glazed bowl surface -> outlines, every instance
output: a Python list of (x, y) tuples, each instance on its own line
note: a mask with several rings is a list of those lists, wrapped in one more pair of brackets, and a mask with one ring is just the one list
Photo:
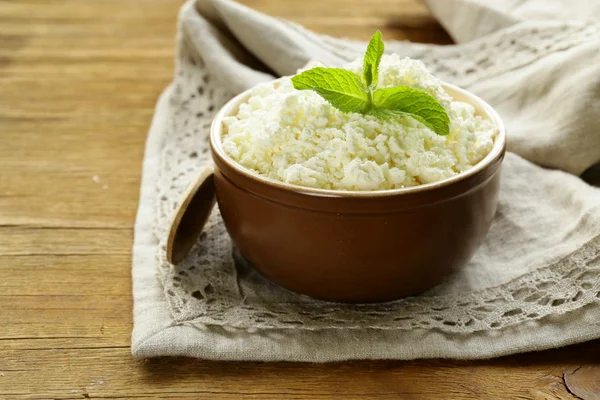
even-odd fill
[(218, 113), (211, 128), (210, 139), (211, 153), (215, 164), (214, 181), (218, 205), (228, 232), (244, 258), (265, 277), (290, 290), (324, 300), (355, 303), (387, 301), (417, 294), (437, 285), (467, 262), (481, 244), (490, 226), (497, 207), (501, 164), (505, 153), (506, 137), (503, 124), (498, 114), (480, 98), (453, 85), (444, 84), (444, 89), (456, 100), (469, 103), (475, 107), (477, 114), (493, 121), (498, 128), (493, 148), (484, 159), (468, 171), (438, 182), (408, 188), (374, 191), (341, 191), (317, 189), (288, 184), (259, 176), (238, 164), (225, 153), (221, 145), (224, 117), (236, 114), (238, 107), (248, 99), (250, 92), (246, 91), (229, 101)]

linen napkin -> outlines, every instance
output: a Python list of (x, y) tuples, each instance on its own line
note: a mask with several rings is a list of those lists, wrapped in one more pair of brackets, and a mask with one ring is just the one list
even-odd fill
[(549, 8), (543, 1), (493, 2), (458, 0), (428, 0), (429, 7), (458, 43), (452, 47), (387, 41), (387, 51), (423, 60), (435, 75), (477, 94), (497, 109), (507, 126), (510, 152), (505, 156), (498, 213), (483, 245), (463, 271), (423, 295), (384, 304), (346, 305), (319, 301), (287, 291), (263, 279), (236, 255), (216, 209), (192, 254), (178, 267), (165, 260), (164, 244), (170, 220), (180, 195), (201, 167), (211, 163), (206, 135), (213, 115), (224, 102), (237, 93), (276, 76), (293, 74), (313, 58), (335, 67), (361, 56), (366, 44), (315, 34), (297, 25), (261, 14), (229, 0), (208, 2), (188, 2), (181, 9), (178, 26), (176, 72), (173, 82), (160, 97), (147, 142), (133, 253), (134, 326), (131, 349), (135, 357), (181, 355), (224, 360), (260, 360), (325, 361), (392, 358), (403, 359), (434, 357), (476, 359), (561, 346), (600, 337), (600, 192), (577, 176), (593, 177), (600, 154), (600, 32), (598, 8), (581, 1), (557, 1)]

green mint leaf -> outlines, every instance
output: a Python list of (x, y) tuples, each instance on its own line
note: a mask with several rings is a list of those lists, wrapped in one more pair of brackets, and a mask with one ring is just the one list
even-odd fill
[(371, 39), (367, 47), (363, 61), (363, 75), (367, 86), (373, 85), (377, 85), (378, 77), (378, 70), (381, 58), (384, 52), (384, 44), (381, 33), (378, 29)]
[(303, 72), (291, 78), (294, 87), (298, 90), (312, 90), (316, 92), (333, 106), (343, 112), (365, 113), (371, 105), (367, 89), (359, 77), (355, 74), (347, 70), (339, 68), (329, 68), (317, 67)]
[(400, 86), (381, 89), (376, 89), (373, 93), (373, 99), (374, 107), (368, 113), (384, 119), (392, 115), (408, 114), (413, 118), (419, 121), (439, 135), (448, 135), (450, 120), (445, 110), (438, 102), (435, 98), (420, 90), (406, 86)]
[(377, 89), (379, 65), (384, 51), (384, 44), (382, 40), (380, 31), (376, 31), (371, 39), (366, 50), (363, 62), (363, 78), (345, 69), (317, 67), (303, 72), (291, 78), (294, 88), (298, 90), (312, 90), (316, 92), (333, 106), (343, 112), (350, 112), (373, 115), (380, 119), (387, 120), (401, 116), (407, 116), (417, 120), (439, 135), (449, 135), (449, 118), (445, 110), (434, 97), (420, 90), (406, 86), (402, 86)]

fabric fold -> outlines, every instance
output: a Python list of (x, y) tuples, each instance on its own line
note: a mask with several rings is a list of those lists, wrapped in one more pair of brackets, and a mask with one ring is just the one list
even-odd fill
[(452, 0), (426, 0), (425, 2), (434, 16), (448, 32), (456, 43), (461, 43), (466, 42), (489, 34), (510, 26), (516, 23), (520, 22), (520, 20), (506, 11), (503, 6), (496, 2)]
[(215, 0), (213, 4), (217, 9), (229, 28), (240, 42), (251, 52), (280, 76), (293, 74), (310, 60), (315, 58), (325, 63), (339, 64), (339, 60), (335, 59), (329, 52), (323, 51), (323, 48), (311, 42), (279, 20), (260, 13), (238, 3), (228, 0)]
[(424, 0), (431, 12), (450, 34), (456, 42), (461, 43), (481, 37), (518, 23), (532, 20), (537, 21), (545, 20), (566, 21), (591, 21), (600, 19), (600, 3), (587, 0), (554, 0), (550, 2), (543, 0), (517, 0), (499, 1), (477, 0)]

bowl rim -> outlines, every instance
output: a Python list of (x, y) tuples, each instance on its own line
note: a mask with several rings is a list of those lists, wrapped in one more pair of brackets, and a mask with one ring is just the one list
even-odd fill
[[(244, 102), (250, 95), (252, 88), (248, 89), (234, 97), (224, 104), (215, 116), (211, 125), (209, 139), (211, 148), (213, 152), (213, 157), (217, 156), (232, 169), (255, 182), (284, 190), (301, 194), (326, 197), (365, 198), (385, 197), (424, 192), (452, 185), (465, 180), (483, 171), (504, 155), (506, 148), (506, 134), (503, 122), (496, 110), (481, 98), (470, 92), (457, 86), (442, 81), (442, 87), (461, 94), (469, 101), (463, 101), (480, 108), (485, 112), (496, 126), (498, 130), (494, 139), (494, 145), (488, 154), (473, 167), (454, 176), (430, 183), (403, 188), (366, 191), (322, 189), (302, 186), (283, 182), (256, 174), (247, 169), (227, 155), (221, 145), (223, 125), (222, 121), (224, 117), (229, 116), (232, 110)], [(286, 76), (269, 82), (275, 84)]]

